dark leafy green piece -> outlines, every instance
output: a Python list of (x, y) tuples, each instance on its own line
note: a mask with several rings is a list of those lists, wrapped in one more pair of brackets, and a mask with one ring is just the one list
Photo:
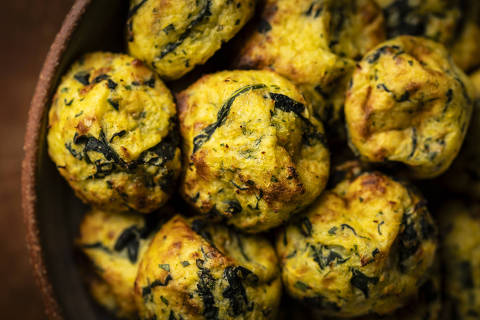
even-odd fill
[[(211, 0), (204, 0), (202, 7), (199, 13), (190, 23), (185, 29), (183, 33), (179, 35), (177, 40), (169, 43), (162, 49), (158, 58), (161, 59), (178, 48), (184, 41), (186, 39), (190, 36), (194, 28), (198, 25), (204, 20), (211, 16), (211, 7), (212, 3)], [(197, 0), (195, 5), (199, 6), (200, 0)]]
[(218, 308), (215, 304), (215, 300), (214, 296), (212, 292), (215, 286), (215, 278), (211, 275), (210, 270), (204, 267), (204, 260), (198, 259), (196, 261), (197, 268), (200, 270), (198, 272), (199, 280), (197, 284), (197, 292), (202, 301), (204, 306), (202, 314), (206, 319), (211, 320), (218, 320)]
[(150, 285), (147, 286), (142, 288), (142, 295), (144, 298), (149, 295), (150, 295), (153, 288), (160, 286), (167, 286), (170, 280), (172, 280), (172, 278), (170, 274), (168, 274), (164, 281), (158, 280), (153, 281)]
[(388, 46), (383, 46), (377, 49), (376, 51), (366, 58), (368, 62), (368, 63), (372, 64), (376, 62), (381, 56), (382, 55), (390, 51), (397, 52), (401, 50), (401, 48), (400, 47), (395, 45), (390, 46), (386, 45)]
[[(246, 310), (250, 311), (253, 310), (254, 305), (253, 301), (249, 304), (246, 292), (242, 282), (248, 278), (254, 276), (252, 272), (245, 268), (240, 266), (236, 267), (228, 266), (224, 271), (224, 278), (227, 280), (228, 284), (227, 288), (223, 291), (222, 296), (229, 300), (230, 309), (230, 313), (235, 317), (243, 314)], [(258, 282), (258, 277), (256, 279)]]
[(332, 246), (320, 244), (317, 246), (310, 244), (310, 248), (312, 252), (313, 259), (319, 266), (322, 270), (327, 267), (329, 267), (334, 261), (338, 265), (342, 264), (349, 260), (349, 258), (344, 258), (340, 253), (336, 252)]
[(298, 226), (303, 236), (308, 237), (310, 237), (311, 236), (313, 227), (311, 222), (308, 217), (302, 217)]
[(201, 133), (194, 137), (193, 142), (193, 153), (195, 153), (204, 143), (208, 141), (218, 127), (222, 126), (224, 124), (233, 103), (237, 97), (248, 92), (252, 90), (256, 90), (266, 88), (267, 86), (263, 84), (256, 84), (243, 87), (234, 92), (230, 98), (224, 103), (220, 109), (217, 114), (217, 121), (207, 126)]
[(243, 209), (240, 203), (236, 200), (230, 200), (225, 202), (228, 206), (226, 210), (224, 211), (228, 214), (235, 215), (243, 211), (241, 210)]
[(378, 283), (379, 279), (378, 277), (371, 277), (367, 276), (363, 273), (357, 269), (352, 269), (352, 276), (350, 280), (351, 285), (361, 290), (365, 297), (368, 298), (369, 296), (369, 289), (368, 285), (371, 284), (375, 285)]
[(147, 1), (148, 0), (142, 0), (137, 4), (132, 7), (131, 8), (128, 12), (127, 19), (128, 19), (134, 16), (137, 12)]
[(303, 141), (309, 146), (315, 145), (318, 141), (324, 145), (326, 145), (326, 139), (324, 134), (320, 133), (317, 129), (308, 119), (303, 116), (303, 114), (305, 107), (301, 102), (296, 101), (285, 95), (276, 93), (269, 93), (270, 97), (275, 103), (275, 108), (280, 110), (284, 112), (291, 112), (298, 116), (304, 123), (305, 127), (303, 137)]
[(296, 281), (294, 285), (296, 288), (300, 290), (305, 292), (306, 291), (312, 288), (303, 282), (301, 281)]
[(260, 33), (264, 34), (270, 31), (272, 28), (270, 24), (267, 20), (263, 19), (261, 19), (258, 25), (257, 30)]
[(170, 265), (168, 264), (160, 264), (159, 267), (160, 268), (168, 272), (170, 272)]
[(398, 245), (399, 265), (401, 272), (405, 271), (405, 261), (416, 253), (420, 246), (420, 241), (419, 236), (415, 228), (415, 224), (410, 213), (404, 213), (402, 217), (401, 230), (398, 236)]
[(80, 71), (74, 75), (74, 79), (81, 83), (83, 85), (89, 85), (89, 83), (90, 73), (86, 71)]

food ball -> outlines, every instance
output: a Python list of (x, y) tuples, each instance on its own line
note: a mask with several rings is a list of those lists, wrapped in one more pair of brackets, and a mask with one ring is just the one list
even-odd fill
[(162, 206), (168, 200), (181, 169), (181, 155), (175, 105), (172, 95), (159, 78), (138, 60), (122, 54), (97, 52), (85, 55), (74, 64), (60, 82), (49, 113), (49, 127), (47, 137), (49, 154), (60, 172), (83, 201), (107, 210), (118, 211), (135, 210), (144, 213), (148, 213)]
[(439, 215), (442, 246), (442, 259), (445, 269), (445, 277), (444, 281), (445, 285), (446, 301), (447, 307), (445, 313), (452, 319), (472, 320), (479, 319), (480, 315), (480, 205), (477, 203), (469, 203), (457, 200), (453, 200), (444, 205)]
[(473, 74), (470, 78), (474, 88), (474, 97), (475, 101), (472, 119), (463, 146), (458, 156), (453, 163), (451, 167), (442, 178), (442, 186), (454, 192), (462, 194), (466, 194), (476, 199), (480, 199), (480, 149), (477, 142), (480, 141), (480, 70)]
[(342, 127), (344, 94), (350, 73), (355, 65), (354, 59), (360, 59), (364, 53), (385, 39), (383, 17), (380, 8), (371, 0), (363, 0), (355, 1), (356, 5), (352, 5), (350, 0), (326, 0), (322, 1), (302, 0), (297, 1), (285, 0), (267, 0), (257, 27), (248, 37), (235, 63), (237, 67), (244, 68), (270, 69), (286, 77), (297, 85), (312, 103), (315, 111), (327, 127)]
[[(442, 294), (440, 264), (437, 254), (435, 261), (432, 267), (427, 272), (428, 278), (419, 288), (418, 293), (409, 300), (406, 305), (396, 310), (392, 313), (387, 315), (379, 315), (373, 314), (352, 318), (352, 320), (379, 320), (383, 319), (394, 320), (401, 320), (405, 319), (414, 320), (438, 320), (442, 307)], [(346, 181), (352, 181), (359, 176), (365, 171), (369, 169), (367, 164), (356, 161), (348, 161), (334, 167), (332, 171), (328, 186), (335, 186)], [(321, 315), (319, 311), (314, 308), (310, 310), (311, 315), (305, 316), (309, 319), (315, 319), (330, 320), (337, 319), (334, 317), (326, 317)]]
[(271, 71), (227, 71), (204, 76), (177, 96), (186, 170), (181, 185), (181, 191), (185, 199), (200, 212), (227, 219), (228, 223), (249, 232), (261, 232), (279, 225), (313, 201), (323, 189), (327, 181), (329, 168), (329, 153), (326, 147), (323, 127), (312, 115), (310, 106), (292, 83)]
[(391, 38), (402, 35), (423, 36), (444, 44), (450, 43), (456, 34), (458, 24), (461, 23), (462, 15), (458, 0), (376, 0), (383, 10), (386, 22), (388, 38)]
[(463, 8), (463, 16), (458, 28), (456, 37), (450, 50), (455, 63), (461, 68), (466, 71), (471, 71), (480, 66), (480, 42), (477, 40), (480, 39), (480, 2), (477, 0), (462, 0)]
[(131, 0), (127, 29), (128, 50), (131, 55), (144, 61), (156, 71), (162, 78), (171, 80), (179, 78), (191, 70), (197, 65), (205, 63), (221, 46), (225, 42), (231, 39), (253, 15), (255, 0), (179, 0), (173, 1), (153, 0), (149, 1), (143, 0)]
[(110, 313), (122, 319), (135, 319), (135, 307), (126, 306), (132, 310), (121, 310), (117, 302), (117, 298), (114, 293), (111, 286), (98, 276), (90, 272), (84, 275), (84, 281), (90, 294), (95, 302), (106, 310)]
[(137, 310), (134, 300), (134, 285), (139, 263), (153, 237), (154, 231), (159, 221), (155, 214), (144, 216), (132, 213), (120, 213), (93, 209), (84, 215), (81, 223), (79, 235), (76, 241), (76, 245), (90, 261), (97, 276), (87, 277), (87, 284), (95, 300), (112, 312), (121, 317), (134, 318)]
[[(442, 287), (440, 267), (437, 254), (435, 262), (431, 270), (427, 271), (430, 275), (426, 281), (419, 287), (418, 292), (406, 305), (396, 310), (392, 313), (385, 315), (372, 314), (347, 319), (354, 320), (439, 320), (442, 310)], [(338, 320), (338, 317), (334, 317), (324, 316), (318, 309), (312, 308), (306, 308), (302, 306), (300, 301), (294, 301), (286, 300), (286, 306), (282, 299), (281, 320), (302, 319), (329, 320)]]
[(354, 317), (374, 313), (383, 315), (392, 312), (406, 304), (416, 294), (418, 289), (428, 278), (428, 270), (433, 264), (436, 247), (436, 228), (426, 206), (426, 201), (404, 185), (379, 172), (365, 172), (352, 179), (345, 179), (334, 188), (325, 192), (297, 219), (293, 219), (277, 237), (277, 252), (279, 256), (283, 281), (287, 291), (291, 296), (317, 308), (319, 313), (334, 317)]
[(384, 319), (393, 320), (437, 320), (441, 319), (442, 311), (442, 280), (438, 258), (438, 255), (432, 269), (426, 272), (430, 275), (426, 281), (419, 287), (418, 292), (405, 306), (386, 316), (374, 315), (370, 315), (354, 319), (356, 320), (380, 320)]
[(366, 55), (355, 70), (351, 85), (346, 95), (345, 114), (351, 148), (366, 161), (375, 162), (393, 162), (405, 164), (414, 178), (432, 178), (441, 174), (449, 167), (459, 151), (469, 124), (472, 110), (472, 94), (471, 83), (461, 70), (454, 65), (443, 46), (430, 40), (408, 36), (402, 36), (381, 44)]
[(281, 296), (281, 283), (276, 254), (271, 244), (264, 238), (257, 236), (247, 236), (228, 229), (224, 226), (209, 224), (199, 219), (186, 219), (177, 215), (165, 224), (155, 236), (140, 265), (135, 285), (135, 295), (141, 319), (274, 319)]

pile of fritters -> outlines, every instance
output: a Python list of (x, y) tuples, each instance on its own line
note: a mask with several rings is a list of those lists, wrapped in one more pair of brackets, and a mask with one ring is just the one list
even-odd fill
[(87, 287), (95, 301), (120, 318), (133, 319), (364, 319), (480, 319), (480, 148), (476, 145), (480, 132), (480, 57), (480, 2), (473, 0), (202, 0), (131, 0), (126, 25), (126, 53), (93, 52), (78, 58), (59, 83), (50, 108), (47, 140), (50, 157), (79, 198), (93, 208), (85, 214), (75, 244), (89, 262), (82, 264)]

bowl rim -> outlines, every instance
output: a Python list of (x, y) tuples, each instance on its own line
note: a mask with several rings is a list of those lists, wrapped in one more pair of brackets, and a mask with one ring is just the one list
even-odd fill
[(59, 69), (61, 58), (65, 52), (78, 25), (93, 0), (76, 0), (64, 19), (61, 27), (49, 49), (48, 53), (40, 73), (29, 109), (24, 141), (24, 158), (22, 163), (21, 182), (21, 194), (24, 223), (26, 227), (26, 241), (31, 265), (37, 286), (40, 290), (46, 315), (49, 319), (60, 320), (64, 319), (61, 309), (48, 276), (41, 244), (36, 213), (37, 196), (36, 192), (38, 159), (41, 123), (42, 119), (46, 115), (45, 111), (48, 109), (49, 95), (54, 84), (55, 75)]

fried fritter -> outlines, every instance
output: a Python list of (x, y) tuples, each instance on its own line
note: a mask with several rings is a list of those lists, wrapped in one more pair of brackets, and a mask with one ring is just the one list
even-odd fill
[(210, 224), (203, 220), (195, 219), (188, 220), (178, 215), (164, 224), (153, 240), (140, 265), (135, 285), (136, 300), (142, 319), (260, 319), (275, 319), (281, 295), (281, 282), (277, 259), (272, 245), (265, 239), (259, 236), (244, 235), (223, 226)]
[(178, 0), (174, 1), (156, 0), (131, 0), (128, 23), (128, 50), (131, 55), (147, 62), (162, 78), (171, 80), (179, 78), (191, 70), (197, 65), (205, 63), (222, 45), (233, 37), (252, 16), (255, 4), (255, 0)]
[(127, 310), (120, 310), (119, 304), (111, 286), (97, 275), (92, 273), (93, 274), (89, 274), (83, 278), (88, 288), (88, 290), (94, 301), (110, 313), (122, 319), (135, 319), (135, 305), (131, 306), (127, 304)]
[(439, 216), (442, 246), (442, 261), (445, 267), (445, 289), (447, 310), (445, 311), (449, 319), (468, 320), (479, 319), (480, 315), (480, 205), (477, 203), (468, 203), (457, 200), (452, 200), (443, 206)]
[(480, 66), (480, 42), (476, 40), (480, 39), (480, 3), (476, 0), (384, 0), (376, 0), (383, 10), (387, 27), (387, 36), (391, 38), (401, 35), (423, 36), (443, 44), (449, 49), (457, 66), (466, 71), (470, 71), (474, 68)]
[(457, 26), (460, 22), (462, 15), (458, 0), (376, 0), (378, 4), (382, 7), (386, 22), (388, 38), (391, 38), (402, 35), (423, 36), (446, 45), (452, 42), (457, 30)]
[(431, 276), (418, 288), (418, 294), (413, 297), (405, 306), (397, 310), (391, 314), (382, 316), (378, 315), (371, 315), (353, 319), (356, 320), (425, 320), (437, 320), (441, 319), (442, 311), (442, 282), (438, 256), (432, 269), (426, 272)]
[(337, 317), (352, 317), (365, 315), (370, 313), (387, 314), (406, 304), (418, 292), (418, 287), (424, 283), (429, 276), (427, 272), (433, 263), (436, 249), (436, 228), (426, 206), (426, 201), (404, 185), (378, 172), (366, 172), (340, 182), (334, 189), (327, 191), (297, 219), (293, 219), (277, 237), (277, 252), (281, 262), (283, 282), (289, 294), (310, 306), (316, 306), (322, 315)]
[(186, 169), (181, 186), (183, 197), (200, 212), (226, 218), (228, 223), (249, 232), (260, 232), (279, 225), (313, 201), (323, 189), (327, 181), (329, 168), (329, 153), (325, 146), (325, 139), (322, 125), (312, 116), (311, 109), (295, 86), (284, 78), (270, 71), (227, 71), (205, 76), (178, 95), (178, 101), (181, 131), (183, 138), (184, 161)]
[(256, 29), (249, 36), (239, 55), (236, 66), (242, 68), (270, 69), (286, 77), (296, 84), (313, 104), (314, 110), (325, 124), (338, 130), (342, 127), (344, 95), (349, 76), (355, 65), (354, 59), (359, 59), (370, 49), (385, 39), (383, 20), (380, 8), (371, 0), (356, 0), (354, 6), (350, 0), (267, 0), (262, 13), (262, 17)]
[(453, 58), (457, 66), (468, 72), (476, 68), (480, 67), (480, 41), (477, 40), (480, 39), (480, 2), (477, 0), (461, 0), (463, 16), (459, 24), (456, 37), (450, 49)]
[(98, 52), (85, 55), (74, 64), (60, 82), (49, 113), (48, 150), (59, 171), (75, 191), (76, 195), (85, 202), (108, 210), (125, 211), (133, 209), (143, 213), (149, 213), (165, 204), (173, 190), (181, 168), (181, 155), (175, 105), (171, 94), (160, 79), (139, 61), (126, 55)]
[(85, 214), (80, 227), (80, 233), (76, 241), (76, 245), (89, 259), (97, 276), (88, 278), (87, 283), (95, 300), (113, 313), (121, 317), (134, 319), (137, 311), (134, 300), (134, 285), (139, 263), (153, 237), (154, 231), (158, 223), (158, 219), (154, 214), (143, 216), (139, 214), (111, 212), (94, 209)]
[(480, 141), (480, 69), (470, 77), (473, 85), (475, 94), (474, 98), (475, 100), (473, 113), (471, 123), (461, 150), (458, 156), (453, 163), (450, 169), (441, 177), (443, 186), (456, 193), (468, 195), (476, 199), (480, 199), (480, 149), (477, 142)]
[(347, 93), (345, 108), (345, 113), (351, 148), (365, 160), (371, 162), (401, 162), (410, 169), (411, 176), (419, 179), (436, 177), (448, 168), (460, 150), (472, 114), (472, 89), (470, 81), (460, 69), (456, 67), (443, 46), (425, 38), (402, 36), (381, 44), (367, 54), (355, 70), (351, 85)]

